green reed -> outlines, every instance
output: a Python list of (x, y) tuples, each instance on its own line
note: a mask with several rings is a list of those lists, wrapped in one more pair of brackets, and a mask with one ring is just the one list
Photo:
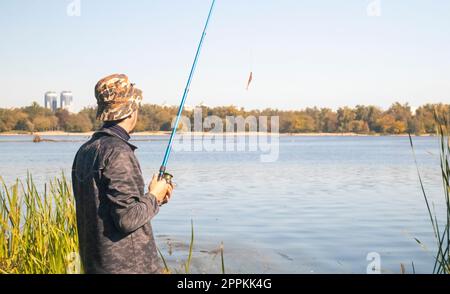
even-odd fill
[(0, 202), (0, 273), (46, 274), (80, 272), (78, 253), (78, 239), (76, 225), (75, 207), (70, 188), (64, 175), (60, 178), (50, 182), (49, 186), (45, 186), (43, 193), (39, 193), (33, 181), (32, 176), (28, 175), (25, 184), (17, 180), (10, 188), (1, 179)]
[[(190, 268), (193, 255), (194, 243), (195, 238), (194, 237), (194, 227), (193, 220), (191, 220), (191, 235), (188, 254), (187, 260), (185, 261), (183, 265), (185, 274), (189, 274), (190, 272)], [(174, 272), (178, 274), (179, 273), (176, 269), (173, 271), (170, 269), (166, 260), (166, 259), (158, 247), (158, 252), (163, 262), (164, 268), (164, 273), (169, 274), (170, 274)], [(220, 248), (221, 262), (221, 270), (222, 274), (225, 274), (224, 250), (224, 246), (222, 241)]]
[[(32, 177), (29, 173), (24, 184), (18, 180), (9, 188), (0, 176), (0, 273), (27, 274), (54, 274), (83, 273), (78, 252), (78, 241), (75, 204), (70, 183), (63, 174), (61, 178), (57, 178), (44, 186), (44, 191), (40, 194), (35, 185)], [(190, 271), (191, 261), (193, 256), (194, 240), (194, 228), (193, 221), (191, 221), (191, 238), (187, 260), (182, 264), (187, 275)], [(158, 250), (165, 268), (166, 274), (171, 272), (164, 257), (159, 249)], [(222, 272), (224, 272), (223, 246), (221, 250), (222, 264)]]
[(413, 153), (422, 192), (425, 202), (432, 227), (436, 243), (436, 254), (433, 273), (440, 274), (450, 274), (450, 190), (450, 143), (449, 139), (450, 133), (450, 120), (448, 114), (443, 114), (436, 111), (435, 114), (435, 118), (438, 128), (440, 155), (440, 167), (442, 180), (443, 184), (446, 209), (446, 217), (443, 219), (438, 219), (437, 215), (434, 209), (434, 204), (430, 203), (430, 199), (425, 190), (420, 171), (418, 165), (413, 143), (411, 136), (409, 136), (411, 146)]

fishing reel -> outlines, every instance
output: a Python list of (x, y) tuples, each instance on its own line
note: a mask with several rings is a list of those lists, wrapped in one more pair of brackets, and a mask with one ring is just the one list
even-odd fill
[[(160, 172), (159, 176), (158, 177), (158, 181), (165, 180), (167, 184), (174, 186), (173, 185), (173, 181), (172, 183), (173, 176), (172, 174), (165, 172)], [(167, 203), (168, 201), (167, 195), (162, 202), (157, 204), (160, 206), (161, 206)]]
[(173, 184), (172, 179), (173, 179), (173, 175), (169, 173), (165, 172), (157, 178), (159, 179), (157, 180), (163, 180), (163, 179), (165, 180), (167, 184), (171, 185)]

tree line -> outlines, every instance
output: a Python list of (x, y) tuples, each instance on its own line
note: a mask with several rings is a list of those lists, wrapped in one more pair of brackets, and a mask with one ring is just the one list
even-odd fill
[[(426, 104), (416, 109), (413, 114), (410, 105), (396, 102), (386, 110), (373, 106), (342, 107), (335, 111), (329, 108), (308, 108), (300, 110), (279, 110), (275, 109), (255, 110), (247, 110), (233, 106), (215, 107), (202, 106), (203, 117), (214, 115), (223, 119), (227, 116), (241, 116), (245, 117), (252, 116), (279, 116), (279, 129), (281, 133), (307, 133), (311, 132), (334, 133), (385, 134), (402, 134), (406, 133), (425, 134), (436, 134), (436, 127), (434, 116), (435, 112), (446, 115), (450, 115), (450, 104)], [(101, 124), (96, 118), (96, 107), (87, 107), (76, 113), (70, 113), (66, 110), (60, 109), (54, 112), (41, 106), (34, 101), (30, 106), (10, 109), (0, 109), (0, 132), (20, 131), (25, 132), (48, 131), (85, 132), (92, 131), (99, 128)], [(169, 107), (150, 104), (146, 104), (141, 107), (136, 131), (170, 131), (171, 123), (177, 111), (177, 107)], [(193, 120), (193, 111), (184, 111), (186, 116)]]

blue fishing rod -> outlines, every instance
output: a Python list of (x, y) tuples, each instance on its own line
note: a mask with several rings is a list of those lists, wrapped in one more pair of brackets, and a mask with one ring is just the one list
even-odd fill
[(164, 158), (161, 165), (158, 178), (159, 180), (164, 179), (170, 184), (173, 176), (166, 172), (167, 165), (172, 149), (173, 144), (173, 140), (176, 134), (181, 116), (190, 88), (191, 83), (193, 78), (198, 61), (206, 34), (207, 29), (213, 12), (216, 0), (213, 0), (211, 6), (201, 38), (198, 47), (195, 57), (184, 92), (178, 111), (176, 118), (169, 140), (165, 153)]

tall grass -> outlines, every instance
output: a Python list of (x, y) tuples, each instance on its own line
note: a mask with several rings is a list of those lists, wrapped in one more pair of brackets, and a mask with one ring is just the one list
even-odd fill
[(7, 187), (3, 180), (1, 180), (2, 189), (0, 191), (0, 273), (46, 274), (80, 272), (78, 253), (78, 241), (74, 201), (65, 177), (51, 181), (48, 188), (47, 184), (42, 194), (38, 193), (32, 178), (29, 174), (25, 184), (18, 181), (11, 187)]
[[(193, 220), (191, 220), (191, 235), (188, 254), (187, 260), (185, 261), (183, 265), (185, 274), (189, 274), (190, 273), (192, 257), (193, 257), (194, 239), (194, 227)], [(172, 272), (179, 273), (175, 268), (175, 270), (171, 270), (168, 265), (166, 259), (158, 247), (158, 252), (162, 260), (164, 267), (164, 273), (169, 274), (174, 273)], [(222, 274), (225, 274), (224, 250), (224, 248), (223, 241), (220, 246), (221, 264), (221, 270)]]
[(193, 220), (191, 220), (191, 239), (189, 247), (189, 252), (187, 260), (185, 263), (185, 273), (188, 274), (189, 274), (193, 251), (194, 241), (194, 229)]
[[(0, 273), (41, 274), (52, 274), (81, 273), (82, 269), (78, 252), (78, 241), (75, 205), (70, 186), (64, 174), (60, 179), (56, 179), (45, 186), (43, 192), (39, 193), (30, 174), (24, 184), (18, 180), (9, 188), (0, 177)], [(194, 228), (193, 221), (191, 221), (191, 238), (187, 260), (182, 264), (186, 274), (190, 273), (194, 244)], [(166, 273), (171, 273), (165, 258), (158, 249), (164, 265)], [(223, 253), (223, 246), (221, 249), (222, 272), (225, 272)]]
[(444, 219), (439, 219), (434, 209), (434, 205), (430, 201), (430, 199), (426, 192), (415, 154), (414, 145), (411, 136), (409, 136), (411, 146), (413, 153), (422, 192), (425, 202), (436, 243), (436, 254), (433, 273), (440, 274), (450, 274), (450, 190), (450, 143), (449, 139), (450, 133), (450, 125), (449, 114), (443, 114), (436, 111), (435, 114), (435, 118), (438, 128), (440, 155), (440, 165), (442, 181), (443, 183), (446, 213)]

